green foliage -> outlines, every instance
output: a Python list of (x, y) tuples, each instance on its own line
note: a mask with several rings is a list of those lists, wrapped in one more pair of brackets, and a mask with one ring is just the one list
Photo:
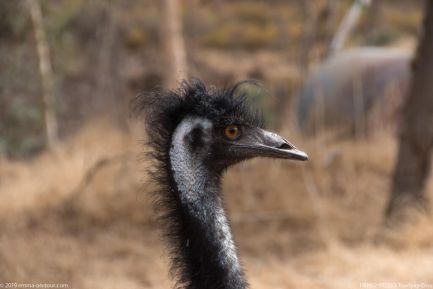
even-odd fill
[(6, 0), (8, 1), (0, 1), (0, 39), (17, 40), (22, 40), (26, 35), (29, 27), (29, 23), (27, 15), (23, 11), (22, 2), (14, 0), (15, 1)]
[(419, 9), (415, 9), (407, 9), (403, 12), (397, 9), (393, 10), (385, 11), (388, 26), (393, 29), (395, 33), (406, 34), (409, 36), (413, 36), (417, 34), (421, 25), (422, 20), (422, 13), (420, 13)]
[(47, 5), (51, 3), (46, 2), (46, 9), (44, 9), (45, 15), (46, 31), (51, 41), (61, 42), (65, 34), (71, 33), (75, 30), (75, 26), (78, 21), (83, 9), (84, 9), (82, 1), (64, 1), (57, 3), (57, 5)]
[(381, 28), (383, 29), (378, 29), (371, 32), (367, 37), (365, 41), (367, 45), (378, 46), (385, 46), (390, 44), (394, 42), (399, 39), (401, 35), (394, 30), (389, 29), (385, 28)]
[(264, 25), (260, 25), (255, 23), (247, 25), (227, 23), (218, 27), (218, 28), (211, 33), (205, 36), (202, 41), (203, 45), (210, 47), (225, 48), (235, 48), (240, 49), (253, 50), (270, 46), (277, 40), (278, 34), (278, 27), (272, 23), (268, 23)]
[(133, 26), (127, 30), (124, 41), (127, 48), (134, 50), (147, 45), (149, 42), (150, 36), (148, 32), (146, 30), (139, 26)]
[[(0, 155), (5, 155), (11, 157), (26, 157), (31, 155), (43, 147), (43, 119), (39, 109), (26, 103), (22, 100), (18, 98), (13, 98), (7, 107), (7, 109), (3, 105), (0, 126)], [(5, 102), (4, 100), (0, 99), (0, 102)]]
[(266, 12), (266, 8), (261, 5), (253, 5), (250, 3), (247, 5), (234, 6), (234, 12), (235, 14), (237, 19), (242, 22), (249, 23), (255, 23), (263, 25), (267, 24), (271, 19), (270, 15)]
[(239, 89), (238, 89), (240, 94), (245, 94), (253, 107), (261, 108), (266, 123), (272, 123), (273, 113), (270, 109), (269, 102), (269, 91), (258, 85), (246, 83), (241, 85)]
[(278, 39), (281, 38), (282, 30), (271, 14), (264, 12), (262, 5), (244, 5), (231, 6), (231, 17), (225, 19), (223, 18), (216, 19), (209, 31), (204, 34), (201, 39), (201, 43), (205, 46), (226, 49), (237, 49), (254, 50), (268, 47), (275, 47), (278, 43)]

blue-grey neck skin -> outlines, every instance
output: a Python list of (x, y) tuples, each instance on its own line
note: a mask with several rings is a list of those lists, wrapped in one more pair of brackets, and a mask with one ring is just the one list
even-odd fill
[[(205, 133), (212, 131), (212, 123), (206, 119), (189, 117), (183, 120), (176, 129), (172, 137), (172, 142), (169, 154), (172, 178), (175, 185), (174, 192), (177, 196), (178, 218), (177, 222), (181, 227), (178, 238), (178, 243), (184, 278), (182, 286), (189, 289), (243, 289), (247, 287), (239, 261), (229, 225), (223, 206), (223, 202), (220, 190), (221, 172), (214, 169), (207, 159), (212, 141), (206, 142), (206, 138), (211, 136)], [(193, 147), (189, 141), (189, 136), (192, 130), (198, 126), (202, 127), (205, 134), (201, 136), (205, 141), (197, 147)]]

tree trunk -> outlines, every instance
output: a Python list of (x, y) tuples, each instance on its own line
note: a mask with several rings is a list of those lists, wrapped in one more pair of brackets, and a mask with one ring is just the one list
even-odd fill
[(330, 45), (329, 56), (333, 55), (340, 51), (344, 46), (348, 37), (359, 20), (361, 15), (362, 9), (366, 6), (370, 5), (371, 0), (355, 0), (351, 7), (343, 19)]
[(42, 95), (44, 108), (44, 114), (46, 137), (47, 144), (50, 149), (58, 142), (58, 128), (55, 110), (55, 102), (53, 92), (53, 79), (52, 68), (49, 55), (49, 47), (46, 38), (43, 22), (43, 18), (39, 2), (39, 0), (27, 0), (28, 7), (29, 9), (34, 30), (35, 39), (39, 58), (39, 64), (42, 81), (42, 87), (43, 91)]
[(392, 192), (386, 213), (389, 219), (406, 213), (406, 209), (415, 207), (428, 208), (428, 204), (425, 193), (425, 184), (430, 171), (433, 142), (433, 83), (432, 79), (433, 71), (433, 0), (430, 0), (426, 2), (426, 9), (423, 26), (423, 34), (421, 35), (413, 65), (412, 84), (403, 112), (402, 126), (399, 138), (399, 148), (396, 165), (393, 178)]
[(166, 57), (165, 56), (166, 66), (165, 75), (166, 79), (165, 84), (167, 88), (173, 88), (177, 86), (179, 80), (187, 78), (187, 65), (185, 44), (182, 32), (181, 1), (177, 0), (163, 0), (162, 3), (162, 39)]

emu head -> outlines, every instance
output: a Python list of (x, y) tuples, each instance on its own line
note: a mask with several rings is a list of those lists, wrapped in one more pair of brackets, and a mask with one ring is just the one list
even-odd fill
[(264, 130), (262, 115), (248, 104), (246, 96), (238, 92), (239, 83), (231, 88), (223, 90), (209, 89), (198, 79), (191, 82), (183, 82), (179, 90), (168, 92), (157, 92), (139, 96), (137, 109), (145, 114), (147, 129), (156, 158), (160, 160), (168, 159), (167, 154), (174, 142), (181, 143), (195, 159), (199, 160), (215, 169), (223, 170), (238, 162), (258, 156), (298, 160), (307, 160), (308, 156), (278, 134)]

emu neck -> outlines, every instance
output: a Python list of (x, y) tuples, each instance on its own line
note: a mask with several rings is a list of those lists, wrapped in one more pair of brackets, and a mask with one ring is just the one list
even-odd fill
[(181, 284), (187, 289), (246, 289), (246, 283), (238, 259), (230, 228), (224, 209), (220, 190), (221, 173), (213, 171), (210, 165), (203, 160), (200, 153), (190, 148), (185, 141), (185, 136), (191, 128), (191, 122), (187, 121), (180, 124), (173, 135), (170, 153), (170, 162), (174, 187), (171, 193), (175, 194), (174, 199), (176, 203), (175, 221), (179, 226), (176, 238), (180, 260), (181, 276)]

